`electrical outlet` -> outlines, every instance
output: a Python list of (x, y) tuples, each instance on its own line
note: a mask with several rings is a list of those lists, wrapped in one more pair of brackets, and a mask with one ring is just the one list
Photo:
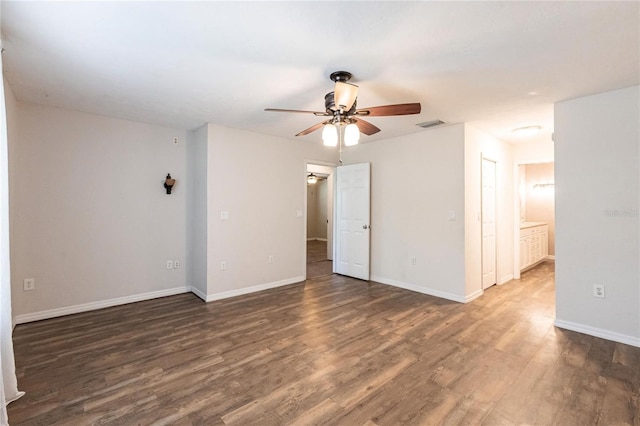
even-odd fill
[(220, 266), (220, 270), (222, 271), (226, 271), (227, 269), (227, 262), (225, 261), (221, 261)]
[(220, 220), (229, 220), (229, 211), (221, 211), (220, 214)]
[(179, 259), (175, 259), (173, 262), (173, 269), (179, 269), (180, 267), (180, 261)]
[(30, 291), (35, 289), (35, 280), (34, 278), (30, 278), (28, 279), (24, 279), (23, 282), (23, 290), (26, 291)]
[(594, 284), (593, 289), (593, 296), (599, 298), (605, 298), (605, 285), (603, 284)]
[(274, 260), (274, 259), (273, 255), (269, 255), (268, 258), (268, 262), (269, 264), (273, 264)]
[(416, 257), (412, 257), (411, 260), (411, 262), (412, 266), (416, 266), (417, 262), (417, 261)]
[(179, 142), (179, 139), (176, 137), (173, 138), (173, 143), (176, 144), (180, 143)]
[(173, 269), (174, 265), (173, 267), (173, 261), (169, 260), (167, 260), (166, 265), (166, 269), (169, 270)]

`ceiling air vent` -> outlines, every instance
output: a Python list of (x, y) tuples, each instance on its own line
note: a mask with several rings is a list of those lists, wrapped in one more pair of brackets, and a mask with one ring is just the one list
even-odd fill
[(429, 128), (437, 126), (444, 124), (444, 122), (440, 120), (434, 120), (433, 121), (423, 122), (415, 125), (423, 128)]

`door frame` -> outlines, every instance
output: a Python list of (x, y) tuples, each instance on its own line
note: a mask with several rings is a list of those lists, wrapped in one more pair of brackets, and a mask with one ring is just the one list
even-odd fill
[[(303, 219), (302, 223), (303, 229), (302, 235), (303, 237), (303, 242), (302, 247), (304, 248), (302, 257), (303, 275), (306, 281), (307, 273), (307, 222), (307, 210), (308, 206), (307, 191), (307, 182), (306, 178), (309, 166), (316, 166), (325, 167), (333, 169), (331, 175), (333, 178), (333, 188), (327, 188), (328, 195), (333, 201), (332, 206), (331, 219), (332, 217), (331, 229), (332, 251), (335, 254), (335, 223), (336, 199), (335, 180), (337, 163), (325, 161), (305, 159), (304, 162), (303, 197), (303, 204), (304, 208), (302, 209)], [(333, 264), (335, 256), (332, 256), (332, 272), (334, 268)], [(327, 237), (329, 237), (329, 228), (327, 231)]]

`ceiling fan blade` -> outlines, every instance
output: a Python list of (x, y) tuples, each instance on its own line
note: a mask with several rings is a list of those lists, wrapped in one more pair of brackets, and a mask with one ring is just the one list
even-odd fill
[(266, 108), (265, 111), (274, 112), (278, 112), (299, 113), (304, 113), (313, 114), (317, 116), (326, 116), (330, 115), (325, 112), (310, 111), (304, 110), (283, 109), (271, 108)]
[(296, 136), (303, 136), (313, 132), (319, 129), (330, 122), (331, 121), (327, 121), (319, 123), (318, 123), (302, 131), (295, 135)]
[(380, 106), (358, 109), (355, 115), (378, 116), (387, 116), (404, 115), (419, 114), (421, 111), (421, 103), (407, 103), (405, 104), (399, 104)]
[(335, 85), (334, 94), (334, 102), (337, 110), (341, 108), (345, 111), (349, 111), (353, 105), (356, 99), (358, 92), (358, 86), (348, 83), (337, 81)]
[(372, 124), (366, 121), (359, 118), (358, 119), (354, 118), (353, 119), (353, 120), (358, 127), (361, 133), (363, 133), (369, 136), (379, 132), (380, 130), (379, 128)]

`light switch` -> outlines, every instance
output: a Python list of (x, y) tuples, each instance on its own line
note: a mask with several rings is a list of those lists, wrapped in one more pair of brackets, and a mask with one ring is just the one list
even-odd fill
[(296, 216), (298, 217), (302, 217), (303, 215), (303, 211), (300, 209), (299, 208), (296, 212)]
[(220, 216), (220, 220), (228, 220), (229, 218), (229, 211), (221, 211)]
[(454, 210), (450, 210), (448, 213), (448, 220), (451, 221), (455, 221), (456, 219), (456, 212)]

